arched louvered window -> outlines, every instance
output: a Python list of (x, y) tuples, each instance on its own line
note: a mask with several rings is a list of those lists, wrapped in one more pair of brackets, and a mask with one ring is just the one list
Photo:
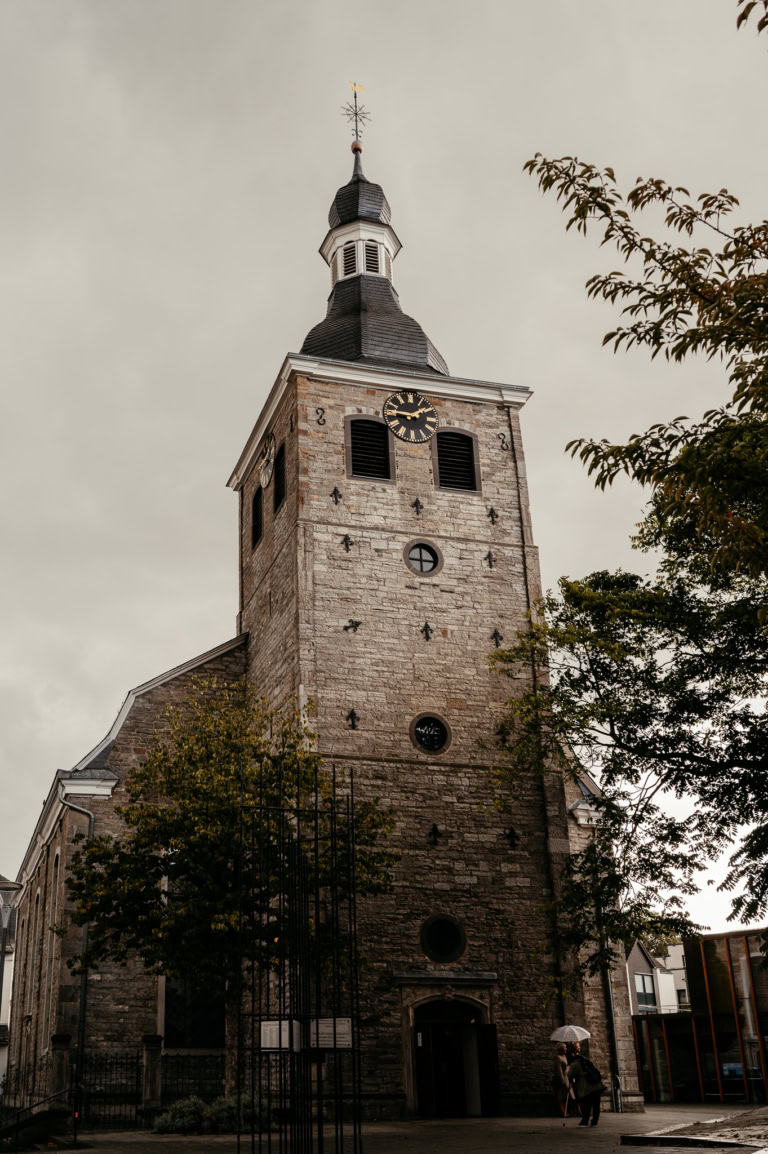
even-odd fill
[(345, 245), (342, 251), (343, 263), (343, 275), (347, 277), (355, 274), (357, 270), (356, 245), (354, 243)]
[(385, 248), (385, 267), (386, 275), (391, 281), (392, 277), (392, 269), (391, 258), (389, 253)]
[(475, 440), (473, 436), (454, 430), (438, 431), (434, 439), (433, 457), (436, 483), (439, 488), (444, 489), (471, 491), (479, 491), (479, 472)]
[(252, 548), (255, 548), (261, 540), (263, 535), (263, 490), (260, 485), (254, 494), (252, 504), (251, 536), (252, 544)]
[(346, 420), (347, 473), (352, 476), (389, 481), (394, 479), (394, 463), (391, 434), (383, 420), (363, 417), (353, 417)]
[(378, 274), (380, 272), (379, 253), (378, 245), (372, 241), (365, 242), (365, 271), (368, 273), (374, 273)]
[(273, 507), (275, 512), (278, 510), (284, 501), (286, 494), (285, 448), (284, 442), (278, 450), (275, 457), (273, 485), (274, 485), (273, 496)]
[(331, 268), (332, 286), (336, 284), (338, 277), (338, 267), (339, 257), (338, 253), (335, 253), (332, 258), (331, 263)]

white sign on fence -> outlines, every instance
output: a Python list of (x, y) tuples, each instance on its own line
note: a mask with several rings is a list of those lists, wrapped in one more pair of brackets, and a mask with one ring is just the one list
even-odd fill
[(352, 1025), (351, 1018), (324, 1018), (313, 1020), (310, 1024), (310, 1047), (315, 1048), (327, 1049), (338, 1048), (352, 1048)]
[[(261, 1021), (260, 1037), (262, 1050), (286, 1050), (301, 1051), (301, 1030), (299, 1021), (279, 1020)], [(291, 1047), (291, 1034), (293, 1043)]]

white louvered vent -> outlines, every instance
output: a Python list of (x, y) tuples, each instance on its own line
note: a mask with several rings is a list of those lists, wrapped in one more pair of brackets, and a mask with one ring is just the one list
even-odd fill
[(343, 251), (343, 275), (347, 277), (355, 274), (357, 270), (356, 252), (356, 248), (355, 244), (349, 244), (344, 246)]
[(391, 281), (392, 277), (392, 267), (391, 258), (389, 253), (385, 248), (385, 265), (386, 275)]
[(334, 255), (331, 261), (331, 266), (332, 286), (336, 284), (338, 277), (338, 266), (339, 258), (338, 254), (334, 254)]
[(374, 273), (378, 274), (380, 270), (378, 245), (374, 242), (368, 240), (365, 244), (365, 271), (369, 273)]

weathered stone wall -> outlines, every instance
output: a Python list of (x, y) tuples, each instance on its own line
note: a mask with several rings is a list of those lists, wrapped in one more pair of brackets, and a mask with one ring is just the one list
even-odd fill
[(261, 484), (258, 469), (253, 469), (244, 487), (240, 531), (241, 577), (241, 629), (249, 634), (248, 657), (248, 676), (273, 707), (277, 707), (300, 696), (300, 678), (297, 639), (297, 590), (296, 525), (299, 466), (293, 395), (289, 389), (269, 430), (275, 435), (277, 449), (284, 444), (286, 452), (286, 497), (278, 511), (273, 508), (274, 480), (263, 490), (263, 537), (254, 549), (251, 543), (252, 508), (254, 494)]
[[(357, 796), (378, 798), (396, 814), (393, 846), (402, 854), (392, 894), (359, 902), (365, 1047), (363, 1062), (368, 1114), (391, 1115), (416, 1107), (411, 1056), (414, 983), (421, 974), (420, 997), (472, 997), (498, 1029), (502, 1103), (507, 1110), (546, 1096), (551, 1070), (551, 1034), (563, 1011), (552, 995), (553, 958), (547, 953), (549, 901), (554, 878), (570, 849), (572, 820), (565, 809), (576, 797), (557, 772), (519, 782), (499, 811), (489, 766), (496, 760), (495, 731), (515, 684), (489, 667), (495, 629), (509, 642), (526, 624), (529, 605), (540, 593), (537, 556), (532, 544), (518, 415), (501, 405), (432, 398), (443, 426), (476, 435), (483, 491), (478, 494), (437, 490), (434, 484), (432, 446), (394, 442), (396, 473), (392, 483), (350, 477), (345, 454), (344, 417), (378, 415), (390, 391), (301, 377), (288, 389), (274, 428), (295, 470), (296, 501), (271, 523), (271, 504), (265, 503), (264, 541), (251, 551), (249, 514), (242, 525), (244, 624), (251, 632), (249, 678), (275, 701), (288, 681), (314, 700), (320, 750), (346, 770), (354, 769)], [(464, 957), (445, 967), (430, 961), (420, 947), (420, 929), (427, 916), (448, 913), (463, 922), (469, 942)], [(444, 754), (426, 755), (409, 740), (410, 720), (426, 710), (438, 713), (450, 726), (453, 740)], [(564, 1009), (571, 1020), (595, 1019), (595, 1053), (607, 1052), (605, 1009), (599, 986), (569, 1001)], [(417, 577), (404, 565), (403, 548), (416, 538), (437, 546), (445, 563), (436, 576)], [(276, 571), (296, 601), (293, 621), (287, 601), (281, 617), (268, 613), (267, 598)], [(252, 472), (244, 490), (247, 515), (258, 481)], [(298, 670), (284, 651), (298, 639)], [(512, 826), (518, 836), (514, 849), (504, 833)], [(440, 831), (436, 846), (428, 838), (433, 825)], [(347, 721), (351, 708), (357, 715), (357, 729)], [(343, 629), (352, 620), (362, 622), (356, 631)], [(426, 622), (433, 631), (429, 642), (421, 630)]]

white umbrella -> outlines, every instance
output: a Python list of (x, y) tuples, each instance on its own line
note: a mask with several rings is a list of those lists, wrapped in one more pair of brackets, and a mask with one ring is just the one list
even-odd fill
[(581, 1041), (590, 1038), (590, 1032), (583, 1027), (572, 1025), (564, 1025), (553, 1032), (550, 1036), (550, 1041), (567, 1042)]

